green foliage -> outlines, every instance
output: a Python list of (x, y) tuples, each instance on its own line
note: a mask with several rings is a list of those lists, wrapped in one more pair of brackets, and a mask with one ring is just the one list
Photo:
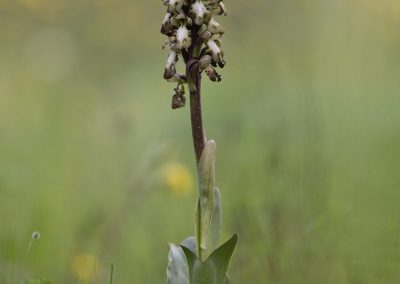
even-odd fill
[(204, 261), (198, 258), (194, 249), (195, 240), (192, 238), (186, 239), (180, 246), (176, 245), (170, 245), (169, 262), (167, 273), (168, 277), (167, 284), (220, 284), (229, 283), (229, 279), (227, 273), (230, 261), (238, 241), (238, 235), (235, 235), (210, 254), (210, 256)]
[(190, 249), (185, 247), (186, 246), (181, 246), (186, 256), (188, 262), (190, 274), (190, 278), (191, 284), (221, 284), (226, 283), (227, 276), (227, 272), (231, 258), (235, 249), (238, 240), (238, 236), (234, 234), (234, 236), (214, 251), (211, 254), (205, 261), (200, 260)]
[(221, 229), (221, 201), (219, 189), (215, 187), (215, 169), (216, 149), (216, 145), (215, 141), (211, 140), (206, 143), (206, 144), (201, 157), (198, 168), (199, 184), (199, 196), (196, 217), (196, 226), (197, 248), (198, 254), (202, 260), (205, 260), (216, 248), (219, 244), (219, 241)]
[(189, 284), (189, 269), (187, 261), (184, 253), (180, 246), (174, 244), (170, 244), (170, 249), (168, 259), (169, 261), (167, 269), (167, 284)]
[(167, 272), (168, 279), (167, 284), (219, 284), (228, 283), (229, 279), (227, 275), (227, 270), (238, 240), (237, 234), (218, 248), (221, 228), (221, 201), (219, 189), (215, 187), (215, 171), (216, 145), (215, 141), (211, 140), (206, 143), (198, 166), (199, 186), (200, 189), (196, 216), (196, 238), (190, 237), (184, 240), (180, 246), (181, 250), (175, 245), (170, 245), (169, 262)]

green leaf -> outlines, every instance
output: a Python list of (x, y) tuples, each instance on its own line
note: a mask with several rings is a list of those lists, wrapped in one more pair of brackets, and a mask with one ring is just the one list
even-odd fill
[(219, 242), (221, 226), (221, 210), (219, 189), (215, 188), (215, 169), (216, 147), (215, 141), (209, 140), (206, 144), (199, 162), (198, 170), (200, 195), (198, 201), (196, 217), (196, 230), (197, 248), (200, 259), (204, 261), (218, 246)]
[(181, 246), (183, 246), (189, 249), (190, 250), (197, 256), (196, 245), (196, 240), (194, 236), (192, 236), (187, 238), (181, 242)]
[(225, 280), (227, 276), (227, 272), (230, 262), (232, 256), (236, 247), (238, 240), (238, 235), (236, 234), (233, 236), (226, 242), (222, 245), (215, 251), (211, 254), (207, 262), (212, 262), (213, 266), (218, 268), (216, 272), (217, 273), (216, 278), (216, 283), (220, 284), (224, 283)]
[(189, 268), (187, 260), (185, 255), (182, 249), (179, 245), (174, 244), (170, 244), (170, 249), (168, 259), (169, 261), (167, 269), (167, 284), (190, 284), (189, 279)]
[(214, 140), (209, 140), (206, 144), (202, 153), (199, 163), (198, 169), (200, 188), (199, 187), (200, 193), (200, 197), (206, 197), (212, 200), (213, 196), (213, 192), (215, 181), (215, 170), (216, 148), (216, 144)]
[(192, 281), (192, 276), (194, 275), (194, 271), (193, 270), (196, 262), (199, 262), (199, 260), (194, 252), (192, 251), (188, 248), (182, 245), (181, 246), (187, 260), (187, 265), (188, 263), (190, 282), (191, 284), (195, 282)]
[(231, 258), (232, 256), (238, 240), (238, 235), (236, 234), (216, 250), (212, 253), (208, 259), (204, 262), (197, 258), (195, 254), (191, 250), (184, 246), (181, 247), (186, 257), (189, 268), (190, 282), (192, 284), (225, 284), (229, 283), (227, 272)]
[(190, 278), (190, 283), (193, 284), (215, 284), (216, 282), (215, 283), (213, 279), (214, 271), (215, 270), (212, 266), (212, 263), (207, 262), (203, 262), (199, 259), (196, 256), (192, 251), (185, 247), (182, 247), (183, 250), (188, 261)]
[(220, 235), (222, 224), (222, 214), (221, 201), (220, 192), (218, 188), (214, 187), (214, 205), (211, 218), (209, 231), (208, 240), (205, 252), (205, 257), (207, 258), (214, 250), (218, 248), (220, 239)]
[(196, 254), (199, 258), (202, 252), (200, 247), (201, 237), (201, 213), (200, 198), (198, 198), (197, 203), (196, 211), (195, 224), (195, 234), (197, 252)]

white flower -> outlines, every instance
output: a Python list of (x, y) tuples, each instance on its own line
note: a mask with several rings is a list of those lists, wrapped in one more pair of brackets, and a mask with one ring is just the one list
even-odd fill
[(173, 77), (175, 75), (176, 71), (175, 65), (176, 65), (178, 58), (176, 51), (172, 50), (171, 50), (168, 56), (167, 62), (165, 68), (164, 77), (165, 79), (169, 79)]
[(213, 59), (216, 61), (218, 61), (213, 58), (216, 56), (218, 57), (221, 52), (221, 50), (219, 46), (218, 46), (214, 40), (209, 40), (207, 43), (207, 45), (209, 49), (211, 52)]
[(224, 28), (213, 18), (212, 17), (207, 26), (208, 31), (212, 33), (213, 34), (218, 34), (216, 33), (223, 34), (225, 32)]
[(38, 240), (40, 237), (40, 232), (38, 231), (36, 231), (32, 233), (32, 239), (34, 240)]
[(222, 15), (223, 13), (225, 17), (227, 14), (227, 12), (226, 7), (224, 3), (220, 2), (219, 5), (221, 13)]
[(221, 49), (214, 40), (210, 39), (209, 41), (208, 39), (207, 46), (209, 51), (212, 57), (214, 62), (218, 63), (219, 66), (222, 67), (225, 65), (225, 62), (223, 58), (223, 53)]
[(164, 18), (163, 23), (162, 21), (161, 32), (162, 33), (166, 35), (169, 35), (173, 33), (173, 27), (171, 21), (172, 14), (171, 13), (167, 13)]
[(180, 49), (185, 48), (189, 48), (191, 44), (191, 39), (189, 35), (189, 32), (186, 26), (182, 25), (177, 31), (176, 36), (178, 47)]
[(163, 22), (161, 23), (164, 25), (168, 22), (169, 22), (170, 19), (172, 15), (171, 13), (167, 13), (164, 18)]
[(186, 1), (184, 0), (170, 0), (168, 4), (168, 12), (176, 12), (182, 9), (182, 8)]
[(194, 17), (194, 22), (195, 20), (196, 25), (201, 25), (205, 22), (208, 22), (210, 19), (210, 13), (207, 9), (203, 2), (200, 0), (195, 0), (197, 1), (193, 3), (191, 7), (191, 13)]
[(166, 67), (169, 67), (176, 64), (177, 60), (176, 61), (177, 55), (177, 53), (175, 51), (171, 50), (168, 57)]

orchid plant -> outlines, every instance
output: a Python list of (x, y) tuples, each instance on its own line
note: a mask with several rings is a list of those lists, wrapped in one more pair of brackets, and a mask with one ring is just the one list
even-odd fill
[[(227, 272), (229, 264), (239, 237), (235, 234), (226, 243), (220, 244), (221, 223), (221, 198), (219, 189), (215, 185), (215, 171), (216, 145), (215, 141), (206, 139), (205, 131), (203, 126), (201, 104), (201, 82), (203, 71), (212, 82), (220, 82), (221, 78), (216, 69), (225, 67), (224, 55), (221, 45), (221, 39), (224, 33), (224, 28), (214, 19), (220, 15), (226, 15), (226, 9), (222, 0), (163, 0), (164, 5), (167, 6), (167, 12), (162, 23), (161, 33), (167, 36), (163, 48), (169, 51), (164, 73), (164, 79), (175, 84), (171, 105), (174, 110), (186, 105), (185, 88), (186, 84), (190, 94), (190, 108), (193, 144), (198, 171), (199, 189), (195, 226), (195, 236), (187, 238), (181, 244), (170, 244), (169, 261), (167, 271), (167, 284), (220, 284), (229, 283)], [(184, 61), (186, 68), (185, 73), (178, 73), (176, 68), (179, 58)]]

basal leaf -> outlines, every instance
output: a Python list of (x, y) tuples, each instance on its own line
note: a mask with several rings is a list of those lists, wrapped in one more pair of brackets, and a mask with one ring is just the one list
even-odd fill
[(238, 240), (238, 235), (236, 234), (226, 242), (210, 255), (209, 259), (207, 259), (207, 262), (211, 262), (213, 267), (217, 268), (215, 277), (216, 281), (215, 284), (221, 284), (225, 282), (227, 272), (230, 262), (232, 256), (236, 247)]
[(167, 269), (167, 284), (190, 284), (189, 277), (189, 268), (187, 260), (185, 254), (180, 246), (175, 244), (170, 244), (170, 249), (168, 259), (169, 263)]
[(186, 257), (189, 268), (190, 282), (192, 284), (229, 284), (229, 280), (227, 276), (227, 272), (230, 261), (238, 240), (238, 236), (234, 234), (234, 236), (212, 253), (208, 259), (204, 262), (197, 258), (195, 254), (188, 248), (182, 245), (180, 245)]
[(194, 236), (192, 236), (187, 238), (181, 242), (181, 246), (183, 246), (189, 249), (190, 250), (197, 256), (196, 245), (196, 240)]

